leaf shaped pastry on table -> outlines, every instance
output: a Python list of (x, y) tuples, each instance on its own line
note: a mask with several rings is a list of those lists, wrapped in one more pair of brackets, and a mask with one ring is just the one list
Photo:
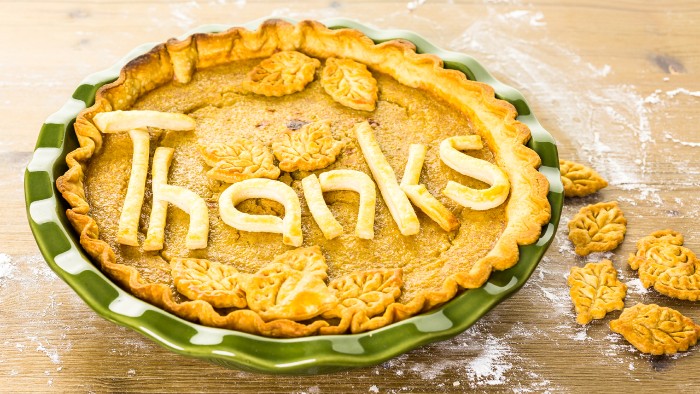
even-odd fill
[(572, 267), (567, 281), (570, 288), (570, 294), (577, 313), (577, 323), (586, 325), (594, 319), (601, 319), (609, 312), (624, 309), (624, 304), (623, 300), (626, 294), (627, 286), (618, 280), (617, 273), (610, 260), (604, 260), (599, 263), (589, 263), (582, 268)]
[(246, 78), (242, 84), (242, 89), (261, 95), (278, 97), (301, 91), (314, 79), (315, 71), (320, 65), (320, 60), (309, 57), (297, 51), (281, 51), (262, 61), (247, 74)]
[(171, 274), (178, 292), (192, 300), (203, 300), (218, 308), (244, 308), (246, 304), (246, 296), (241, 286), (244, 279), (244, 274), (239, 273), (233, 266), (210, 261), (204, 259), (186, 258), (174, 258), (171, 262)]
[(607, 181), (600, 176), (596, 171), (591, 168), (575, 162), (564, 160), (560, 160), (560, 172), (566, 198), (567, 197), (583, 197), (594, 193), (607, 186)]
[(271, 152), (260, 142), (240, 138), (231, 143), (212, 143), (204, 145), (200, 144), (199, 149), (206, 164), (212, 167), (206, 174), (209, 178), (229, 183), (235, 183), (246, 179), (259, 178), (277, 179), (281, 172), (274, 164), (274, 158)]
[(667, 296), (680, 299), (694, 301), (700, 300), (700, 261), (694, 252), (683, 245), (683, 235), (678, 232), (668, 229), (654, 232), (649, 236), (644, 237), (637, 242), (637, 252), (629, 257), (628, 262), (631, 268), (638, 271), (639, 278), (644, 286), (648, 288), (653, 286), (656, 291)]
[(377, 92), (378, 90), (376, 81), (365, 65), (350, 59), (328, 58), (323, 69), (321, 77), (321, 83), (326, 92), (337, 102), (350, 108), (367, 111), (374, 111), (378, 97)]
[(328, 319), (341, 318), (338, 326), (323, 328), (326, 334), (346, 332), (349, 326), (351, 332), (356, 333), (373, 329), (382, 318), (381, 316), (374, 320), (372, 318), (385, 312), (388, 306), (395, 302), (401, 294), (402, 278), (402, 269), (386, 269), (361, 272), (355, 273), (338, 278), (330, 282), (329, 287), (334, 290), (339, 303), (336, 307), (324, 313), (323, 317)]
[(311, 319), (336, 306), (337, 298), (325, 283), (328, 268), (322, 253), (318, 246), (290, 250), (276, 257), (273, 262), (265, 266), (256, 273), (248, 277), (245, 285), (248, 307), (259, 314), (263, 320), (287, 319), (297, 321)]
[(593, 252), (597, 252), (610, 251), (616, 248), (624, 239), (627, 222), (617, 202), (606, 202), (585, 206), (579, 212), (568, 224), (569, 230), (569, 238), (575, 246), (575, 252), (579, 255), (585, 256)]
[(610, 322), (610, 329), (614, 332), (620, 334), (641, 352), (656, 355), (672, 354), (686, 350), (697, 343), (700, 327), (690, 319), (674, 309), (659, 306), (655, 304), (638, 304), (633, 307), (624, 309), (619, 318)]
[(306, 171), (311, 171), (324, 168), (334, 162), (337, 156), (344, 147), (344, 143), (334, 139), (331, 133), (330, 121), (320, 121), (306, 124), (297, 130), (284, 130), (272, 141), (272, 152), (279, 162), (279, 167), (282, 171), (291, 172), (299, 170)]

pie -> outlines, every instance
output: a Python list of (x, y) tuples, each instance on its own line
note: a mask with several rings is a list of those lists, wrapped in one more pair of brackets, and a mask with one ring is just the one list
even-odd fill
[(482, 286), (493, 271), (507, 269), (518, 262), (518, 246), (534, 243), (550, 217), (547, 179), (538, 172), (540, 157), (524, 145), (530, 138), (529, 128), (519, 122), (513, 105), (495, 98), (493, 88), (467, 79), (463, 73), (443, 68), (442, 60), (430, 54), (416, 54), (414, 44), (399, 40), (377, 43), (353, 29), (330, 30), (316, 21), (293, 23), (270, 19), (254, 32), (241, 28), (171, 40), (126, 64), (117, 80), (99, 89), (93, 106), (78, 114), (74, 127), (80, 146), (67, 155), (68, 171), (57, 180), (57, 188), (70, 206), (66, 215), (80, 236), (80, 244), (106, 274), (136, 296), (190, 321), (271, 337), (356, 333), (376, 329), (435, 308), (464, 290)]

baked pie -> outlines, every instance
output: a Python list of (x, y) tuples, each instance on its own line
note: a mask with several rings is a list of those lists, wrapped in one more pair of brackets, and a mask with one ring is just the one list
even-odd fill
[(413, 44), (399, 39), (378, 44), (353, 29), (331, 30), (314, 21), (295, 24), (270, 19), (255, 32), (237, 27), (220, 33), (196, 34), (182, 40), (173, 39), (126, 64), (117, 80), (99, 89), (93, 106), (80, 113), (74, 126), (80, 147), (67, 155), (68, 171), (57, 180), (57, 187), (70, 206), (66, 215), (79, 235), (82, 247), (108, 275), (134, 295), (186, 319), (206, 325), (274, 337), (356, 333), (379, 328), (429, 310), (448, 301), (463, 290), (482, 286), (493, 270), (505, 270), (518, 262), (518, 246), (535, 242), (550, 216), (547, 179), (537, 171), (541, 159), (525, 145), (531, 135), (511, 104), (495, 98), (493, 88), (467, 79), (461, 72), (445, 69), (439, 57), (416, 53)]

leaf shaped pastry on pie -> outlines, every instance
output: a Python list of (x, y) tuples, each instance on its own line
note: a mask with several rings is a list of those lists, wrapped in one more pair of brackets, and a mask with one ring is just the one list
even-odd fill
[(659, 306), (655, 304), (638, 304), (633, 307), (624, 310), (618, 319), (610, 322), (610, 329), (614, 332), (623, 335), (625, 339), (642, 352), (655, 355), (667, 355), (686, 350), (697, 343), (700, 327), (690, 319), (674, 309)]
[(318, 246), (292, 250), (276, 257), (273, 262), (265, 266), (256, 273), (249, 276), (245, 285), (248, 307), (259, 314), (266, 321), (278, 319), (287, 319), (295, 321), (306, 320), (315, 317), (332, 308), (337, 304), (337, 299), (334, 294), (325, 283), (328, 268), (322, 253)]
[(609, 312), (624, 309), (624, 304), (623, 300), (626, 294), (627, 286), (618, 280), (617, 273), (610, 260), (604, 260), (599, 263), (589, 263), (582, 268), (572, 267), (567, 281), (570, 288), (570, 294), (577, 313), (577, 323), (582, 324), (587, 324), (594, 319), (601, 319)]
[(626, 230), (627, 221), (619, 207), (617, 202), (606, 202), (585, 206), (579, 212), (569, 223), (569, 238), (575, 246), (575, 252), (580, 255), (584, 256), (594, 252), (600, 252), (613, 250), (623, 241)]
[(560, 169), (561, 179), (563, 183), (566, 197), (582, 197), (594, 193), (608, 185), (607, 181), (600, 176), (595, 170), (581, 164), (565, 160), (560, 160)]
[(343, 148), (344, 143), (333, 138), (330, 127), (330, 121), (320, 121), (306, 124), (297, 130), (284, 130), (272, 141), (272, 152), (279, 162), (279, 167), (282, 171), (291, 172), (299, 170), (306, 171), (311, 171), (324, 168), (334, 162), (337, 156)]
[(201, 154), (206, 164), (212, 167), (206, 174), (209, 178), (229, 183), (235, 183), (246, 179), (261, 178), (277, 179), (281, 171), (274, 164), (274, 158), (271, 152), (260, 142), (240, 138), (231, 143), (213, 143), (199, 146)]
[(350, 274), (334, 280), (330, 282), (329, 287), (336, 291), (336, 295), (340, 302), (339, 306), (330, 311), (325, 313), (323, 317), (341, 317), (343, 311), (347, 309), (353, 309), (362, 310), (370, 317), (381, 313), (400, 296), (403, 282), (401, 277), (403, 272), (399, 269), (391, 270), (378, 270), (361, 272)]
[(309, 57), (297, 51), (281, 51), (262, 61), (248, 73), (242, 85), (243, 89), (261, 95), (278, 97), (301, 91), (314, 79), (315, 71), (320, 65), (320, 60)]
[(662, 294), (675, 298), (694, 301), (700, 300), (700, 261), (694, 252), (683, 245), (684, 240), (682, 234), (669, 229), (654, 232), (650, 236), (644, 237), (637, 242), (637, 252), (629, 257), (628, 262), (631, 268), (638, 271), (639, 278), (644, 286), (648, 288), (653, 286), (655, 290)]
[(365, 65), (350, 59), (328, 58), (323, 69), (321, 77), (321, 84), (325, 90), (336, 102), (353, 109), (368, 111), (374, 111), (378, 97), (377, 92), (377, 83), (370, 72)]
[(245, 276), (240, 273), (232, 266), (202, 259), (188, 258), (174, 258), (171, 262), (171, 274), (178, 292), (192, 300), (203, 300), (218, 308), (244, 308), (246, 304), (246, 296), (241, 286)]

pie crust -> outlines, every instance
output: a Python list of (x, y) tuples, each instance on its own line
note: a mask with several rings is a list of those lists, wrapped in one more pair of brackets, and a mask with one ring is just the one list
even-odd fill
[[(537, 171), (541, 159), (524, 144), (531, 138), (529, 128), (516, 120), (517, 112), (509, 102), (496, 99), (490, 85), (468, 80), (463, 73), (443, 68), (442, 60), (431, 54), (416, 54), (414, 44), (399, 39), (376, 44), (356, 29), (331, 30), (316, 21), (304, 21), (295, 25), (279, 20), (267, 20), (256, 32), (237, 27), (220, 33), (196, 34), (182, 40), (172, 39), (126, 64), (117, 80), (97, 90), (95, 104), (78, 115), (74, 128), (80, 147), (66, 155), (68, 171), (56, 180), (58, 189), (70, 206), (66, 216), (80, 236), (81, 246), (110, 277), (138, 297), (186, 319), (206, 325), (226, 328), (272, 337), (295, 337), (322, 334), (354, 333), (375, 329), (429, 310), (452, 299), (460, 290), (481, 287), (494, 270), (505, 270), (518, 262), (518, 246), (534, 243), (550, 216), (547, 179)], [(346, 68), (347, 76), (373, 79), (353, 86), (379, 91), (339, 98), (338, 80), (328, 81), (336, 106), (355, 105), (356, 124), (346, 135), (353, 145), (336, 154), (338, 140), (318, 135), (330, 144), (330, 152), (315, 168), (342, 156), (364, 157), (367, 177), (373, 179), (382, 194), (376, 193), (378, 222), (374, 224), (374, 232), (398, 225), (391, 217), (403, 217), (398, 243), (414, 248), (423, 245), (422, 232), (443, 231), (451, 241), (437, 259), (426, 257), (420, 269), (433, 270), (422, 280), (435, 283), (433, 287), (414, 288), (410, 273), (389, 260), (369, 262), (375, 265), (345, 273), (346, 256), (331, 255), (317, 245), (306, 244), (296, 249), (278, 242), (267, 246), (287, 251), (256, 268), (236, 267), (237, 261), (212, 261), (187, 255), (149, 254), (137, 247), (110, 245), (96, 219), (100, 213), (90, 205), (88, 174), (92, 160), (101, 155), (106, 136), (95, 126), (95, 117), (101, 113), (131, 110), (141, 98), (165, 85), (184, 86), (196, 82), (197, 73), (236, 62), (257, 61), (242, 84), (231, 89), (242, 95), (262, 95), (271, 100), (285, 100), (315, 83), (328, 59), (348, 59), (353, 62), (331, 61)], [(423, 197), (425, 206), (414, 210), (398, 182), (403, 169), (389, 163), (398, 154), (405, 164), (410, 143), (430, 143), (416, 139), (422, 130), (407, 130), (404, 151), (386, 152), (371, 117), (372, 107), (381, 108), (383, 96), (392, 93), (381, 88), (382, 80), (391, 79), (406, 88), (418, 90), (444, 103), (470, 122), (474, 136), (491, 157), (489, 181), (484, 191), (471, 187), (469, 193), (486, 195), (493, 204), (493, 189), (503, 190), (501, 171), (510, 183), (506, 201), (502, 204), (502, 232), (492, 241), (475, 236), (466, 239), (458, 234), (474, 228), (470, 220), (484, 227), (495, 214), (451, 204), (436, 185)], [(168, 283), (148, 279), (136, 267), (121, 263), (121, 254), (141, 256), (144, 261), (168, 259), (161, 269), (172, 275)], [(346, 229), (343, 234), (326, 240), (317, 230), (313, 239), (348, 244), (348, 250), (371, 248), (373, 240), (362, 240)], [(296, 221), (302, 208), (303, 231), (316, 231), (306, 204), (302, 199), (292, 213)], [(403, 186), (429, 185), (434, 173), (421, 173), (413, 168)], [(256, 182), (267, 188), (271, 182), (290, 182), (295, 174), (311, 175), (301, 169), (276, 180), (255, 177), (233, 183)], [(209, 197), (211, 227), (208, 247), (212, 247), (220, 219), (212, 216), (214, 201)], [(271, 170), (267, 178), (277, 178), (268, 152), (259, 156)], [(431, 208), (448, 232), (420, 212)], [(155, 189), (175, 193), (161, 174)], [(299, 245), (298, 227), (294, 226), (288, 245)], [(479, 247), (474, 252), (460, 252), (460, 247), (468, 248), (471, 242)], [(443, 114), (417, 113), (438, 120)], [(451, 169), (434, 161), (431, 168)], [(428, 148), (436, 155), (440, 141)], [(449, 149), (461, 150), (460, 144), (450, 143)], [(414, 222), (408, 211), (421, 213)], [(277, 77), (291, 81), (290, 85), (276, 81)], [(429, 197), (440, 198), (441, 208)], [(321, 176), (325, 170), (321, 169), (310, 174)], [(304, 195), (299, 181), (299, 198)], [(276, 76), (277, 71), (291, 75)], [(332, 165), (343, 165), (342, 159)], [(468, 153), (452, 152), (467, 157)]]

